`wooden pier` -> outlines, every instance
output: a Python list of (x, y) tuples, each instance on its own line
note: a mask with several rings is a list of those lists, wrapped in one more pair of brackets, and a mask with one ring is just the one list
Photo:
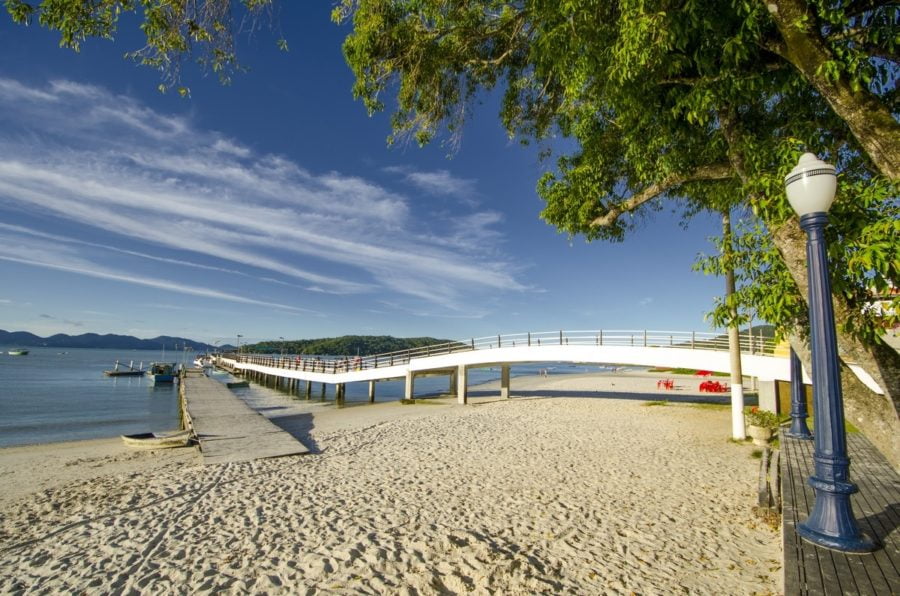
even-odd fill
[(218, 464), (309, 453), (309, 449), (288, 433), (275, 425), (236, 396), (223, 384), (206, 376), (199, 371), (189, 371), (182, 377), (180, 389), (185, 427), (192, 429), (199, 442), (204, 464)]
[(816, 595), (835, 596), (847, 594), (878, 596), (900, 594), (900, 477), (865, 437), (858, 433), (847, 433), (852, 479), (860, 490), (850, 498), (855, 516), (863, 532), (877, 539), (884, 547), (871, 554), (850, 555), (815, 546), (801, 539), (796, 532), (797, 524), (807, 519), (814, 502), (814, 490), (806, 483), (813, 470), (813, 441), (781, 437), (782, 454), (781, 461), (783, 512), (784, 579), (785, 595)]

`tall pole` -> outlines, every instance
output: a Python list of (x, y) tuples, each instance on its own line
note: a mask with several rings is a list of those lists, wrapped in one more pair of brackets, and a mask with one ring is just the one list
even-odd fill
[(836, 335), (824, 229), (828, 220), (827, 211), (834, 198), (836, 187), (835, 168), (809, 153), (802, 155), (798, 164), (785, 180), (788, 199), (800, 218), (800, 227), (807, 233), (808, 290), (815, 428), (814, 445), (814, 472), (807, 482), (815, 490), (815, 503), (808, 519), (797, 526), (797, 533), (807, 541), (823, 547), (849, 553), (863, 553), (875, 550), (876, 543), (861, 532), (853, 513), (850, 496), (859, 489), (849, 478), (850, 460), (847, 453), (844, 413)]
[(733, 248), (730, 214), (727, 209), (723, 214), (723, 252), (722, 256), (725, 266), (726, 290), (726, 302), (731, 320), (728, 329), (731, 381), (732, 438), (738, 440), (744, 440), (746, 436), (744, 420), (744, 401), (741, 358), (737, 306), (732, 302), (736, 287), (732, 256)]
[(795, 351), (791, 347), (790, 352), (791, 394), (791, 407), (790, 414), (792, 421), (790, 429), (783, 434), (791, 438), (805, 440), (811, 440), (813, 437), (808, 427), (807, 422), (808, 415), (805, 390), (803, 383), (801, 362)]

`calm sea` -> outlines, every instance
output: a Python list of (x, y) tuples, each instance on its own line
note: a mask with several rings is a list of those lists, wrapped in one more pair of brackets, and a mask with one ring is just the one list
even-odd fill
[[(3, 346), (0, 355), (0, 447), (19, 445), (112, 437), (124, 434), (175, 429), (180, 425), (177, 384), (154, 385), (144, 377), (106, 377), (102, 371), (113, 368), (116, 359), (127, 365), (132, 360), (135, 365), (163, 359), (159, 351), (32, 348), (27, 356), (9, 356), (6, 352), (16, 346)], [(252, 383), (248, 389), (234, 389), (235, 393), (254, 407), (264, 410), (292, 401), (291, 396)], [(512, 366), (511, 376), (534, 375), (546, 367), (553, 374), (593, 372), (610, 370), (603, 366), (536, 364)], [(447, 377), (426, 377), (416, 380), (415, 391), (418, 396), (448, 391)], [(377, 401), (399, 399), (404, 395), (403, 381), (378, 382)], [(499, 379), (499, 368), (470, 370), (469, 386)], [(367, 401), (368, 383), (352, 383), (347, 385), (346, 401)], [(169, 354), (165, 361), (180, 361), (182, 354)], [(218, 372), (214, 377), (224, 382), (232, 378)], [(328, 399), (333, 400), (333, 388), (328, 388)], [(316, 398), (320, 390), (317, 384), (314, 389)]]

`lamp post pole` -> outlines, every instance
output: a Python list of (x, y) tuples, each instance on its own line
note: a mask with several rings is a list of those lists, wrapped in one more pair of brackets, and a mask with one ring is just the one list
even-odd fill
[(284, 340), (285, 342), (284, 337), (279, 336), (280, 342), (281, 340), (280, 349), (280, 357), (282, 361), (284, 357), (284, 347), (285, 349)]
[(836, 188), (835, 168), (810, 153), (804, 153), (794, 169), (785, 179), (786, 192), (791, 205), (800, 217), (800, 226), (807, 233), (808, 288), (815, 431), (814, 472), (808, 482), (815, 492), (815, 503), (808, 519), (797, 526), (798, 535), (811, 543), (838, 551), (853, 553), (870, 552), (876, 548), (875, 543), (861, 532), (853, 514), (850, 496), (859, 489), (849, 478), (850, 459), (847, 455), (843, 403), (824, 229), (828, 219), (827, 212), (834, 199)]
[(791, 394), (791, 409), (790, 414), (792, 421), (790, 429), (784, 434), (791, 438), (805, 440), (811, 440), (813, 437), (808, 427), (807, 422), (808, 415), (805, 392), (803, 384), (802, 371), (800, 360), (795, 351), (791, 347), (790, 354)]
[(242, 355), (242, 353), (241, 338), (244, 336), (240, 334), (237, 334), (237, 339), (239, 354), (239, 359)]

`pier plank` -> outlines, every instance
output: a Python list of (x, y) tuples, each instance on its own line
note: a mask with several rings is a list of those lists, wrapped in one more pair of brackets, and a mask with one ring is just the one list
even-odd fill
[(823, 595), (856, 594), (863, 595), (900, 594), (900, 484), (900, 476), (862, 434), (848, 433), (847, 442), (852, 478), (860, 490), (850, 498), (853, 510), (863, 532), (877, 539), (884, 546), (872, 554), (849, 555), (815, 546), (799, 538), (795, 527), (807, 518), (814, 503), (814, 492), (806, 480), (813, 472), (813, 442), (781, 437), (782, 455), (781, 462), (783, 505), (784, 586), (786, 595)]
[(223, 384), (203, 375), (189, 374), (182, 379), (181, 390), (183, 408), (186, 424), (192, 428), (199, 442), (204, 464), (218, 464), (309, 453), (309, 449), (292, 436), (252, 409), (242, 400), (236, 396)]

